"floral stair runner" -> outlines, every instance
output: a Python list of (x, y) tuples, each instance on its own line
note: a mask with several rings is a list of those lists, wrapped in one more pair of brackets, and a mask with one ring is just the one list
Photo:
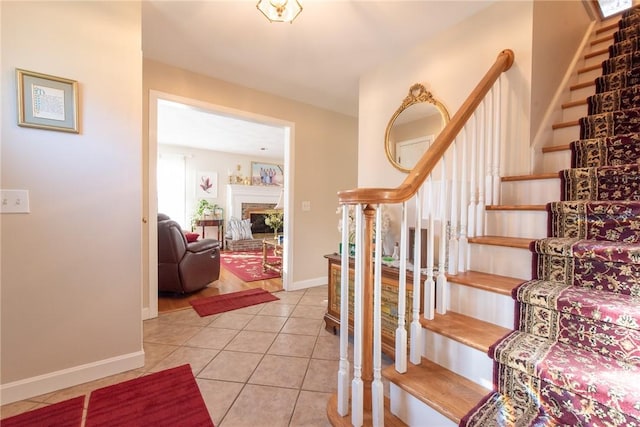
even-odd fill
[(623, 15), (609, 59), (603, 62), (603, 71), (610, 74), (597, 78), (597, 94), (588, 99), (589, 115), (580, 120), (581, 140), (571, 143), (572, 168), (561, 172), (562, 201), (548, 203), (550, 237), (532, 242), (531, 249), (534, 259), (533, 279), (515, 288), (512, 295), (516, 303), (516, 329), (491, 347), (488, 354), (494, 361), (494, 391), (483, 399), (459, 424), (463, 426), (640, 426), (640, 97), (640, 49), (640, 9), (633, 9)]

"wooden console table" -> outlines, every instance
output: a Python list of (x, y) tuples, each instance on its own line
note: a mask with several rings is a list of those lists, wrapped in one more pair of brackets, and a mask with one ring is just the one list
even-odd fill
[[(275, 239), (263, 239), (262, 243), (263, 247), (262, 253), (263, 257), (262, 264), (264, 272), (269, 269), (281, 274), (282, 270), (282, 245)], [(275, 261), (269, 261), (268, 254), (270, 249), (273, 249), (273, 254), (275, 257), (279, 257), (279, 259)]]
[(202, 219), (196, 221), (196, 226), (202, 227), (202, 238), (205, 239), (205, 227), (209, 226), (213, 226), (217, 227), (217, 239), (220, 243), (221, 250), (225, 249), (224, 248), (224, 219)]
[[(398, 323), (398, 312), (397, 308), (398, 298), (398, 283), (399, 269), (382, 265), (382, 302), (381, 319), (382, 351), (391, 358), (395, 358), (395, 333)], [(340, 316), (341, 278), (341, 256), (337, 254), (324, 255), (328, 262), (328, 309), (324, 317), (326, 329), (334, 334), (338, 332), (341, 322)], [(409, 336), (409, 325), (412, 319), (413, 301), (413, 273), (408, 271), (407, 280), (405, 327)], [(353, 330), (354, 265), (354, 258), (350, 258), (349, 281), (349, 331)], [(427, 279), (422, 275), (421, 282)], [(421, 301), (420, 313), (423, 313)]]

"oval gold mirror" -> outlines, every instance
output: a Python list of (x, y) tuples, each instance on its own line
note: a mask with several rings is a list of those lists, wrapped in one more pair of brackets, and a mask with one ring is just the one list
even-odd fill
[(410, 172), (420, 158), (440, 132), (449, 121), (449, 114), (444, 105), (439, 101), (421, 84), (414, 84), (400, 106), (395, 112), (388, 123), (385, 134), (385, 150), (388, 159), (394, 167), (403, 172)]

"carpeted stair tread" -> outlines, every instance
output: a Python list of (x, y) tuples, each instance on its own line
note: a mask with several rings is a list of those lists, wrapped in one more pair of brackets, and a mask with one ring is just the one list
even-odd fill
[(459, 423), (463, 416), (471, 410), (490, 390), (483, 387), (423, 357), (420, 365), (414, 365), (409, 363), (405, 374), (398, 373), (393, 366), (383, 369), (383, 376), (391, 382), (453, 421)]
[(609, 73), (598, 77), (591, 82), (595, 87), (595, 93), (602, 93), (610, 91), (622, 89), (627, 87), (631, 87), (640, 83), (640, 67), (636, 67), (634, 68), (621, 70), (616, 72)]
[(491, 345), (504, 336), (508, 334), (511, 330), (500, 326), (471, 317), (450, 311), (445, 314), (435, 314), (434, 319), (430, 320), (420, 317), (420, 323), (424, 328), (486, 353)]
[(630, 23), (622, 28), (619, 28), (613, 35), (614, 43), (619, 43), (625, 40), (630, 39), (636, 37), (640, 34), (640, 23)]
[(640, 331), (640, 297), (614, 293), (569, 285), (558, 282), (539, 280), (533, 280), (525, 283), (514, 290), (514, 299), (523, 303), (551, 309), (564, 313), (574, 314), (580, 316), (593, 319), (603, 323), (621, 326), (636, 331)]
[(611, 74), (616, 72), (629, 70), (640, 66), (640, 51), (637, 51), (626, 54), (620, 55), (607, 59), (602, 62), (603, 75)]
[(474, 271), (467, 271), (452, 275), (447, 275), (448, 281), (475, 288), (503, 295), (511, 295), (513, 288), (522, 283), (522, 279)]
[(570, 237), (583, 239), (602, 240), (631, 243), (640, 241), (640, 201), (631, 201), (627, 200), (617, 201), (599, 201), (582, 200), (578, 201), (562, 201), (547, 203), (549, 225), (548, 230), (550, 236), (559, 237)]
[(497, 392), (507, 396), (521, 407), (536, 407), (539, 414), (525, 425), (534, 425), (547, 426), (551, 425), (572, 426), (612, 426), (639, 427), (639, 420), (592, 399), (588, 399), (571, 391), (504, 365), (498, 365), (496, 375)]
[(588, 399), (593, 400), (636, 418), (640, 418), (640, 389), (637, 385), (640, 374), (640, 367), (613, 359), (565, 344), (551, 341), (519, 331), (514, 331), (490, 349), (490, 356), (499, 363)]
[(540, 411), (540, 409), (532, 405), (523, 406), (510, 397), (497, 392), (493, 392), (483, 398), (478, 405), (463, 418), (459, 425), (462, 427), (472, 426), (493, 427), (518, 426), (554, 427), (559, 425), (548, 415)]
[(561, 342), (631, 364), (640, 365), (640, 310), (638, 297), (601, 291), (595, 291), (551, 281), (533, 280), (522, 285), (514, 294), (519, 303), (518, 307), (517, 324), (520, 331), (532, 334), (548, 340)]
[(609, 47), (609, 54), (611, 58), (617, 56), (631, 53), (638, 50), (640, 46), (640, 37), (636, 36), (628, 39), (625, 39), (619, 42), (611, 44)]
[(634, 108), (640, 105), (640, 85), (635, 85), (605, 92), (597, 93), (587, 98), (588, 110), (588, 115), (592, 115)]
[(608, 200), (612, 201), (627, 200), (640, 200), (640, 164), (627, 164), (626, 165), (568, 169), (560, 172), (561, 186), (561, 200)]
[(583, 117), (578, 120), (580, 128), (580, 139), (585, 139), (618, 135), (632, 133), (636, 133), (640, 132), (640, 108), (632, 108), (634, 109), (621, 110), (598, 114), (591, 115)]
[(618, 166), (626, 164), (636, 163), (640, 158), (640, 134), (636, 133), (608, 137), (577, 140), (570, 143), (572, 154), (572, 168), (579, 168), (603, 166)]
[(602, 261), (619, 262), (640, 265), (640, 243), (630, 243), (583, 239), (568, 237), (550, 237), (534, 241), (531, 246), (531, 251), (540, 254), (547, 254), (568, 257), (593, 259)]

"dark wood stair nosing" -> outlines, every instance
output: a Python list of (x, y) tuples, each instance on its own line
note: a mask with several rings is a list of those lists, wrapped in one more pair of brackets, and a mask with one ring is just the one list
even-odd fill
[(468, 242), (471, 243), (481, 244), (495, 246), (507, 247), (519, 249), (529, 249), (531, 242), (535, 241), (535, 238), (521, 238), (517, 237), (495, 236), (482, 236), (478, 237), (473, 237), (468, 239)]
[(579, 120), (572, 120), (574, 121), (569, 121), (565, 122), (555, 123), (552, 125), (552, 129), (554, 130), (558, 129), (571, 127), (575, 126), (579, 126)]
[(580, 89), (585, 88), (591, 87), (591, 86), (595, 87), (595, 81), (587, 81), (589, 82), (584, 82), (575, 84), (570, 86), (570, 89), (571, 91)]
[(484, 208), (489, 211), (546, 211), (546, 205), (488, 205)]
[(571, 148), (570, 144), (562, 144), (564, 145), (559, 145), (542, 147), (542, 152), (545, 153), (564, 151), (570, 150)]

